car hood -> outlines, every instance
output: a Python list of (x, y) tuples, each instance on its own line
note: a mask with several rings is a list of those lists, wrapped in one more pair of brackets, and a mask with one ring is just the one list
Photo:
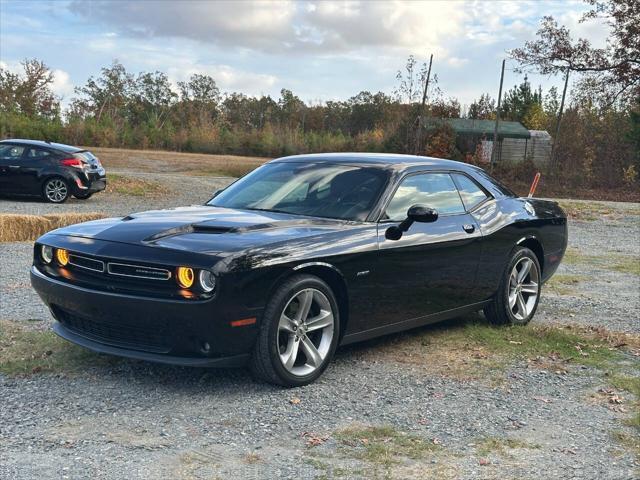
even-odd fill
[(154, 246), (204, 253), (233, 252), (247, 248), (253, 248), (282, 241), (336, 232), (358, 224), (354, 222), (317, 218), (263, 211), (241, 210), (207, 206), (196, 206), (164, 210), (150, 211), (132, 214), (122, 218), (110, 218), (87, 222), (62, 228), (51, 233), (107, 241)]

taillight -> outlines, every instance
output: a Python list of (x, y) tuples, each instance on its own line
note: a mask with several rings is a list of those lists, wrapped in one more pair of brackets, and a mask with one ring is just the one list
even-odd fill
[(84, 167), (84, 163), (79, 159), (75, 158), (69, 158), (65, 159), (61, 159), (60, 163), (65, 166), (78, 168), (82, 168)]

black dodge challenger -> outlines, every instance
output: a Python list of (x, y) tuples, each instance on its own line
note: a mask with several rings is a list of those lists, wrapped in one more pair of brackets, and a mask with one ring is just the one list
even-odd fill
[(192, 366), (228, 366), (249, 364), (258, 378), (288, 386), (304, 385), (320, 377), (338, 346), (482, 310), (490, 322), (501, 324), (527, 324), (536, 311), (543, 283), (556, 271), (567, 245), (567, 216), (555, 202), (518, 197), (478, 167), (452, 161), (414, 156), (357, 153), (291, 156), (270, 161), (219, 192), (203, 206), (153, 211), (84, 223), (52, 231), (36, 241), (30, 281), (57, 320), (54, 329), (59, 336), (95, 351), (145, 360)]

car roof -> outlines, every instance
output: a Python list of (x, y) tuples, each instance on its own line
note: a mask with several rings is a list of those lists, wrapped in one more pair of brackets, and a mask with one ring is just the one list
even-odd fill
[(457, 170), (463, 170), (467, 171), (477, 169), (477, 167), (461, 162), (431, 157), (400, 154), (382, 153), (354, 152), (352, 153), (328, 153), (295, 155), (274, 159), (269, 163), (293, 162), (326, 163), (356, 165), (362, 165), (403, 170), (412, 167), (419, 167), (428, 170), (448, 169)]
[(77, 147), (64, 144), (43, 141), (39, 140), (21, 139), (7, 139), (0, 141), (0, 143), (5, 143), (25, 145), (35, 146), (40, 147), (47, 148), (51, 148), (63, 151), (67, 153), (75, 153), (80, 152), (85, 150)]

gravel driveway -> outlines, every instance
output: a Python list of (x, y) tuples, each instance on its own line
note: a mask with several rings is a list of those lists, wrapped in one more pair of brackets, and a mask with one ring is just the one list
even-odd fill
[[(569, 374), (531, 366), (528, 362), (516, 362), (505, 369), (506, 383), (496, 385), (486, 379), (458, 379), (429, 373), (418, 366), (390, 360), (382, 353), (416, 335), (429, 335), (433, 326), (412, 332), (341, 349), (325, 375), (315, 384), (297, 389), (285, 390), (254, 382), (244, 370), (214, 370), (188, 369), (117, 359), (106, 362), (87, 362), (85, 372), (8, 377), (0, 374), (0, 479), (65, 478), (129, 479), (210, 478), (545, 478), (627, 479), (638, 478), (639, 459), (612, 440), (612, 432), (619, 431), (628, 414), (593, 399), (597, 391), (606, 387), (601, 373), (590, 367), (575, 367)], [(640, 276), (613, 270), (608, 263), (640, 261), (638, 205), (607, 204), (619, 214), (593, 221), (570, 221), (570, 244), (574, 258), (562, 264), (557, 277), (567, 282), (545, 288), (535, 323), (578, 323), (640, 334)], [(165, 183), (172, 194), (161, 198), (97, 196), (86, 202), (73, 201), (61, 206), (0, 199), (0, 211), (34, 213), (67, 210), (103, 211), (110, 215), (124, 215), (133, 211), (201, 203), (229, 179), (154, 175), (155, 180)], [(22, 322), (34, 329), (47, 329), (52, 319), (28, 285), (31, 243), (0, 244), (0, 318)], [(356, 425), (385, 425), (429, 446), (419, 461), (408, 459), (400, 465), (371, 464), (359, 453), (362, 445), (343, 439), (338, 432)], [(498, 439), (509, 447), (482, 450), (488, 439)], [(636, 357), (629, 357), (630, 368), (640, 371)]]

